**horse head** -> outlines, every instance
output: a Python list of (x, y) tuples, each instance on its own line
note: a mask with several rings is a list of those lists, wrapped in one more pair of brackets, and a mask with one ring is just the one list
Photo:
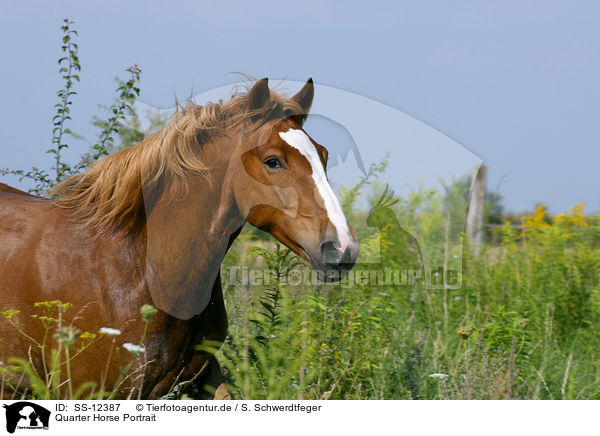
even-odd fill
[(232, 168), (234, 194), (238, 208), (249, 223), (260, 229), (268, 232), (301, 257), (309, 261), (320, 280), (337, 281), (352, 268), (359, 254), (359, 245), (356, 235), (330, 185), (326, 173), (328, 153), (326, 148), (313, 140), (302, 128), (313, 100), (314, 90), (312, 79), (308, 80), (304, 87), (284, 105), (273, 101), (267, 78), (257, 81), (247, 95), (248, 113), (268, 114), (259, 119), (241, 138), (239, 156)]

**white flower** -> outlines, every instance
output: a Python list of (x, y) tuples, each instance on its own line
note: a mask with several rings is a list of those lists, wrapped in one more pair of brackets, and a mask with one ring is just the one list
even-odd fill
[(107, 327), (103, 327), (99, 329), (100, 333), (105, 334), (109, 336), (114, 336), (121, 335), (122, 332), (120, 330), (112, 328)]
[(133, 354), (144, 353), (145, 351), (145, 347), (140, 346), (130, 343), (124, 343), (123, 346), (124, 348)]
[(448, 376), (447, 374), (439, 373), (432, 373), (434, 374), (430, 374), (429, 377), (434, 378), (442, 379), (444, 380), (449, 377)]
[(383, 292), (378, 292), (379, 295), (384, 296), (388, 296), (391, 294)]

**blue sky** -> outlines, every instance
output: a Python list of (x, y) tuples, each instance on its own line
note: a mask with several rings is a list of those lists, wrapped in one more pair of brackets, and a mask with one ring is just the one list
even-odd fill
[[(112, 79), (135, 61), (142, 69), (142, 102), (155, 107), (172, 107), (174, 93), (182, 97), (238, 81), (230, 72), (241, 71), (257, 77), (270, 77), (301, 81), (312, 75), (317, 83), (364, 96), (399, 110), (423, 122), (480, 156), (489, 166), (489, 187), (502, 193), (507, 208), (516, 211), (531, 209), (536, 202), (546, 202), (555, 213), (583, 200), (589, 203), (587, 211), (600, 210), (599, 174), (600, 58), (600, 3), (591, 1), (501, 1), (339, 2), (133, 2), (3, 2), (0, 8), (1, 67), (2, 91), (0, 142), (0, 167), (26, 168), (32, 165), (49, 166), (49, 157), (43, 155), (51, 136), (50, 122), (60, 81), (57, 71), (60, 19), (67, 17), (75, 21), (80, 34), (81, 80), (75, 100), (73, 130), (91, 136), (90, 118), (98, 112), (97, 103), (111, 103), (115, 85)], [(80, 144), (72, 149), (73, 157), (86, 150), (86, 144)]]

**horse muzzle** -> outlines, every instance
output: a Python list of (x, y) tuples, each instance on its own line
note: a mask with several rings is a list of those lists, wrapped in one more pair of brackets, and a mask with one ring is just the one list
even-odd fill
[(312, 268), (316, 273), (319, 280), (328, 283), (340, 281), (353, 267), (358, 257), (360, 250), (360, 246), (358, 241), (354, 240), (348, 243), (343, 249), (338, 239), (328, 239), (321, 243), (317, 255), (310, 255)]

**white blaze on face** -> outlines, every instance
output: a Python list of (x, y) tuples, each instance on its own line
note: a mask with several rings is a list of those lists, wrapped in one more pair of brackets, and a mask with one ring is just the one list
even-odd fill
[(316, 148), (306, 133), (299, 129), (289, 129), (288, 131), (279, 133), (281, 138), (292, 147), (299, 151), (308, 161), (312, 169), (312, 176), (318, 191), (323, 200), (329, 219), (335, 228), (341, 245), (341, 250), (344, 251), (347, 247), (351, 238), (347, 221), (340, 204), (331, 187), (328, 181), (322, 164)]

